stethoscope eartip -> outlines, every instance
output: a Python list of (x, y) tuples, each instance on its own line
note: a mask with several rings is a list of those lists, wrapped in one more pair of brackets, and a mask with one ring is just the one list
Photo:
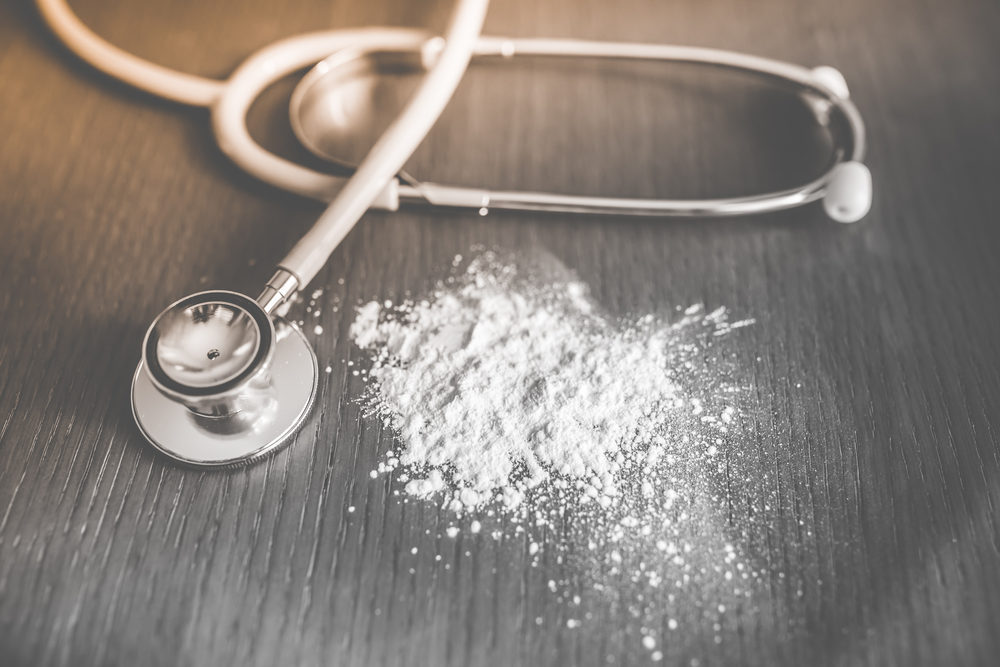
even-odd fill
[(816, 80), (832, 92), (842, 99), (849, 99), (850, 95), (848, 85), (844, 76), (839, 70), (831, 66), (819, 66), (811, 70)]
[(869, 211), (872, 205), (873, 189), (871, 172), (862, 162), (848, 161), (839, 164), (831, 171), (823, 198), (823, 207), (829, 218), (842, 223), (853, 223), (862, 219)]

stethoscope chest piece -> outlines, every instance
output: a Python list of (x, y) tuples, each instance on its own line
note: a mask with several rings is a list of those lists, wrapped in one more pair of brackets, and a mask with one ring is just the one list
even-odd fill
[(202, 467), (230, 466), (250, 462), (276, 450), (291, 439), (306, 417), (314, 401), (319, 380), (316, 357), (300, 329), (279, 317), (272, 318), (255, 300), (238, 293), (219, 290), (195, 294), (175, 302), (156, 318), (146, 335), (139, 364), (132, 382), (132, 409), (140, 430), (155, 448), (176, 461)]

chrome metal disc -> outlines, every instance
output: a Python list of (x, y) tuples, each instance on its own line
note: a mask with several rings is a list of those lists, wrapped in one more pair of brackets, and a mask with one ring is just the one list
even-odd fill
[(155, 387), (141, 361), (136, 370), (132, 384), (132, 408), (135, 421), (143, 435), (158, 450), (176, 461), (200, 467), (221, 467), (245, 464), (272, 452), (290, 440), (307, 416), (315, 399), (318, 382), (318, 364), (311, 346), (298, 328), (281, 318), (274, 318), (276, 342), (270, 368), (271, 384), (277, 398), (274, 412), (247, 429), (237, 433), (227, 434), (208, 429), (183, 405), (165, 396)]

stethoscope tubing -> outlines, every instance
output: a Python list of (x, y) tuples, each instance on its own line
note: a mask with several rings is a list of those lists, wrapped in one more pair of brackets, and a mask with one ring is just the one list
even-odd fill
[[(604, 197), (524, 191), (500, 191), (389, 178), (370, 199), (372, 207), (392, 211), (405, 204), (479, 209), (483, 214), (491, 209), (528, 210), (682, 217), (723, 217), (762, 213), (795, 207), (821, 199), (841, 162), (862, 162), (866, 146), (865, 126), (859, 112), (845, 90), (836, 90), (809, 68), (777, 60), (711, 48), (566, 39), (512, 38), (479, 35), (471, 46), (473, 58), (549, 57), (621, 59), (698, 64), (742, 71), (788, 83), (840, 112), (850, 135), (849, 149), (838, 149), (824, 173), (799, 186), (768, 193), (716, 199), (684, 200)], [(246, 113), (262, 91), (280, 78), (328, 58), (344, 62), (382, 52), (397, 51), (420, 54), (428, 66), (442, 49), (443, 40), (419, 29), (388, 27), (328, 30), (308, 33), (280, 40), (253, 53), (226, 81), (218, 81), (171, 70), (133, 56), (104, 41), (80, 22), (62, 0), (36, 0), (52, 30), (74, 51), (95, 67), (142, 90), (176, 102), (212, 108), (212, 125), (221, 150), (237, 165), (266, 184), (328, 203), (341, 193), (349, 179), (318, 171), (285, 159), (263, 148), (251, 137), (246, 126)]]

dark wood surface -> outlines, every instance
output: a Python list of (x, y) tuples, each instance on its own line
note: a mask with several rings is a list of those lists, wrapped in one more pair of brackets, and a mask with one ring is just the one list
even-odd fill
[[(291, 447), (264, 463), (231, 473), (183, 471), (152, 454), (131, 422), (128, 389), (144, 328), (163, 305), (206, 284), (254, 292), (321, 207), (260, 185), (228, 164), (213, 144), (206, 112), (167, 104), (106, 79), (75, 60), (48, 35), (28, 1), (0, 6), (0, 662), (4, 665), (214, 665), (218, 664), (467, 665), (645, 664), (649, 658), (626, 611), (593, 601), (585, 628), (566, 628), (566, 609), (544, 591), (548, 578), (569, 575), (551, 558), (530, 569), (524, 541), (465, 534), (449, 546), (432, 544), (447, 517), (434, 504), (401, 504), (390, 481), (366, 475), (394, 439), (358, 408), (364, 384), (347, 371), (349, 308), (324, 311), (316, 354), (334, 370), (322, 379), (318, 407)], [(869, 126), (876, 201), (868, 219), (852, 227), (828, 222), (817, 207), (751, 220), (698, 223), (525, 214), (371, 213), (349, 236), (315, 283), (344, 302), (422, 293), (446, 273), (450, 259), (475, 244), (550, 252), (588, 283), (601, 306), (614, 315), (657, 312), (702, 300), (758, 322), (726, 343), (739, 378), (753, 388), (755, 457), (741, 459), (733, 477), (767, 479), (767, 494), (733, 500), (730, 529), (765, 496), (776, 519), (763, 534), (750, 534), (764, 571), (761, 590), (714, 634), (680, 632), (662, 646), (665, 664), (995, 665), (1000, 655), (1000, 377), (998, 284), (1000, 137), (1000, 6), (993, 0), (612, 2), (497, 0), (486, 23), (488, 33), (678, 42), (735, 49), (843, 70)], [(803, 111), (789, 96), (731, 75), (706, 76), (685, 68), (532, 64), (476, 68), (410, 167), (423, 178), (571, 191), (693, 196), (746, 192), (796, 182), (820, 168), (823, 153)], [(321, 27), (386, 23), (441, 27), (449, 2), (107, 2), (74, 2), (84, 21), (118, 45), (164, 64), (209, 76), (225, 76), (247, 53), (279, 37)], [(270, 90), (252, 113), (252, 127), (268, 144), (296, 154), (284, 114), (290, 83)], [(400, 558), (414, 544), (427, 544), (418, 558)]]

